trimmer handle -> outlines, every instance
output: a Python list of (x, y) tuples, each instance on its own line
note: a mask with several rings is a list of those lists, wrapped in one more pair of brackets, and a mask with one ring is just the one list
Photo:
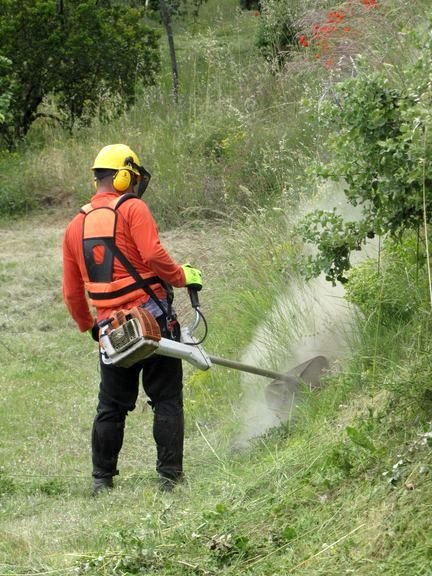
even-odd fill
[(200, 307), (200, 304), (198, 295), (198, 291), (200, 291), (202, 287), (199, 285), (189, 285), (188, 287), (188, 291), (191, 303), (191, 306), (195, 309)]

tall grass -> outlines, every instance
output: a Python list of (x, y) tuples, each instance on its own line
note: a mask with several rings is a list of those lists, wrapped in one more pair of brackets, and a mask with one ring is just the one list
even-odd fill
[[(328, 70), (313, 58), (313, 51), (297, 50), (296, 44), (289, 61), (276, 74), (272, 63), (265, 60), (255, 45), (261, 18), (266, 22), (277, 16), (279, 11), (270, 3), (266, 4), (265, 17), (256, 17), (252, 12), (241, 12), (233, 0), (218, 5), (210, 3), (203, 7), (200, 25), (179, 23), (176, 37), (181, 83), (180, 103), (177, 107), (172, 102), (168, 58), (158, 86), (140, 95), (134, 108), (106, 125), (96, 120), (90, 126), (70, 135), (41, 119), (35, 123), (25, 144), (14, 154), (2, 153), (0, 165), (4, 177), (0, 191), (0, 214), (8, 216), (41, 207), (46, 210), (58, 206), (71, 215), (92, 193), (90, 166), (97, 151), (108, 142), (127, 141), (138, 153), (153, 176), (147, 199), (161, 227), (174, 227), (196, 217), (213, 218), (224, 217), (238, 210), (238, 206), (252, 207), (272, 205), (282, 195), (296, 205), (300, 192), (308, 188), (307, 168), (320, 146), (318, 127), (309, 122), (303, 98), (314, 101), (328, 94), (332, 84), (342, 75), (355, 72), (355, 66), (348, 57), (362, 52), (379, 66), (386, 62), (389, 73), (397, 74), (396, 61), (415, 56), (401, 30), (408, 29), (425, 11), (420, 2), (413, 11), (398, 0), (382, 2), (379, 10), (362, 12), (351, 24), (356, 33), (351, 40), (346, 59), (340, 69)], [(295, 16), (298, 33), (309, 31), (310, 23), (299, 18), (308, 7), (299, 3), (288, 8)], [(312, 20), (323, 21), (330, 4), (323, 2), (315, 5)], [(383, 28), (388, 39), (384, 47), (381, 41)]]
[[(39, 206), (60, 205), (70, 214), (92, 194), (90, 165), (99, 148), (110, 142), (126, 141), (136, 150), (153, 176), (148, 201), (161, 226), (175, 226), (198, 215), (209, 219), (237, 211), (238, 206), (270, 205), (281, 194), (293, 194), (295, 187), (293, 183), (308, 155), (307, 147), (310, 140), (299, 117), (299, 102), (303, 79), (276, 77), (256, 49), (255, 37), (259, 19), (249, 12), (241, 13), (234, 2), (227, 2), (214, 14), (206, 7), (203, 15), (210, 22), (206, 33), (186, 29), (177, 35), (181, 86), (180, 104), (176, 107), (172, 101), (169, 84), (169, 70), (164, 71), (160, 86), (142, 94), (134, 108), (108, 124), (102, 124), (95, 120), (91, 126), (71, 136), (41, 120), (35, 123), (25, 144), (16, 155), (4, 154), (0, 160), (5, 184), (0, 191), (0, 212), (6, 215), (27, 211)], [(295, 141), (302, 145), (293, 157), (292, 152)]]
[[(417, 283), (412, 247), (366, 274), (360, 267), (353, 275), (353, 301), (363, 312), (351, 342), (351, 358), (329, 377), (320, 393), (304, 393), (293, 420), (254, 439), (245, 451), (236, 451), (232, 441), (241, 431), (244, 393), (239, 374), (217, 367), (208, 372), (186, 371), (186, 483), (170, 496), (156, 493), (151, 417), (143, 398), (128, 421), (116, 491), (95, 500), (89, 498), (89, 436), (98, 386), (97, 354), (91, 341), (78, 333), (68, 318), (60, 298), (60, 248), (63, 225), (57, 211), (20, 220), (18, 235), (15, 222), (2, 228), (0, 365), (2, 441), (0, 448), (0, 503), (1, 507), (0, 572), (7, 574), (42, 573), (123, 576), (130, 574), (190, 575), (375, 574), (430, 574), (430, 520), (432, 459), (430, 449), (430, 370), (431, 330), (426, 285), (421, 276)], [(233, 27), (201, 37), (192, 27), (185, 32), (183, 52), (190, 55), (182, 113), (172, 109), (167, 75), (166, 89), (149, 94), (130, 114), (108, 127), (97, 124), (74, 139), (45, 125), (35, 126), (26, 149), (13, 158), (22, 168), (21, 188), (30, 194), (65, 194), (62, 206), (72, 213), (91, 191), (84, 170), (102, 144), (127, 137), (154, 173), (150, 203), (164, 227), (195, 218), (195, 222), (165, 236), (176, 257), (199, 263), (206, 274), (201, 300), (211, 328), (206, 347), (214, 354), (240, 359), (252, 340), (265, 350), (259, 361), (271, 368), (283, 369), (300, 333), (314, 331), (309, 307), (301, 307), (310, 289), (303, 286), (296, 292), (292, 266), (299, 247), (288, 239), (294, 203), (300, 204), (310, 191), (305, 170), (317, 127), (304, 123), (298, 95), (316, 88), (304, 69), (298, 77), (274, 76), (255, 60), (245, 67), (256, 19), (252, 14), (237, 14), (232, 3), (223, 4), (227, 12), (209, 4), (205, 9), (211, 27), (226, 21)], [(187, 324), (185, 297), (177, 305)], [(5, 175), (14, 173), (14, 164), (5, 159)], [(237, 50), (224, 51), (225, 35)], [(11, 175), (11, 198), (20, 198)], [(264, 324), (273, 339), (260, 340)], [(217, 226), (208, 222), (214, 214), (221, 216)], [(288, 306), (279, 306), (281, 293), (287, 296)], [(205, 44), (218, 58), (206, 57)]]

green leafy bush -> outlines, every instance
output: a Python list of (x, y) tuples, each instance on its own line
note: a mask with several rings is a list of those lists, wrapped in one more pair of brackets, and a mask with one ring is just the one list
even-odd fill
[(0, 55), (0, 126), (6, 123), (8, 119), (9, 107), (10, 109), (12, 95), (10, 75), (11, 71), (11, 64), (12, 64), (10, 60)]
[(262, 2), (262, 15), (258, 32), (257, 44), (264, 57), (269, 60), (275, 60), (280, 63), (289, 58), (294, 45), (297, 31), (295, 24), (295, 14), (292, 3), (285, 1), (281, 2), (276, 0), (266, 0)]
[(266, 59), (281, 65), (292, 58), (299, 45), (300, 36), (308, 19), (310, 14), (320, 14), (320, 9), (332, 6), (331, 3), (325, 0), (260, 0), (260, 7), (261, 17), (257, 40), (257, 45)]
[(350, 265), (350, 253), (375, 234), (388, 235), (401, 239), (407, 230), (416, 229), (423, 224), (424, 217), (429, 222), (432, 208), (432, 165), (430, 161), (432, 138), (432, 85), (431, 81), (432, 59), (432, 26), (417, 39), (418, 57), (414, 64), (410, 63), (402, 70), (400, 78), (391, 78), (387, 73), (370, 71), (366, 62), (358, 61), (358, 75), (337, 85), (320, 110), (319, 120), (327, 137), (327, 159), (317, 167), (317, 174), (325, 179), (342, 182), (347, 202), (361, 208), (361, 218), (355, 222), (346, 221), (334, 211), (331, 215), (316, 212), (308, 216), (299, 229), (306, 242), (318, 245), (318, 255), (309, 257), (309, 272), (313, 275), (324, 269), (330, 281), (344, 281)]
[(417, 254), (415, 244), (416, 240), (414, 234), (412, 237), (399, 244), (389, 243), (388, 247), (384, 250), (379, 265), (376, 259), (366, 260), (351, 269), (348, 275), (349, 280), (346, 286), (346, 298), (358, 307), (367, 319), (376, 318), (383, 326), (391, 326), (399, 322), (408, 322), (413, 315), (420, 309), (427, 297), (427, 289), (424, 278), (419, 278), (418, 271), (424, 259), (421, 253)]

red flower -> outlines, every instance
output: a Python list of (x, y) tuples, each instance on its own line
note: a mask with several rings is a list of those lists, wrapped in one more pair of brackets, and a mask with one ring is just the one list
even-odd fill
[(331, 26), (323, 25), (325, 26), (321, 26), (320, 31), (324, 34), (330, 34), (334, 32), (337, 28), (336, 26)]
[(254, 15), (257, 17), (258, 16), (260, 16), (260, 11), (256, 10), (258, 11), (255, 11)]
[(363, 5), (364, 5), (368, 7), (372, 7), (377, 5), (377, 0), (362, 0)]
[(351, 28), (347, 26), (348, 27), (344, 27), (344, 32), (348, 32), (351, 31)]
[(337, 11), (333, 12), (329, 12), (327, 15), (327, 22), (332, 23), (336, 23), (342, 21), (346, 18), (346, 14), (342, 11)]
[(305, 35), (301, 35), (299, 38), (299, 42), (301, 46), (305, 47), (309, 46), (309, 44), (308, 40), (307, 40)]

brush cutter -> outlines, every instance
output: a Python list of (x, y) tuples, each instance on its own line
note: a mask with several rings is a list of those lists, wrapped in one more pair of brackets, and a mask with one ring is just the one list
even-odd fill
[[(201, 370), (207, 370), (214, 365), (219, 365), (273, 379), (266, 393), (268, 406), (284, 404), (291, 390), (297, 388), (301, 380), (315, 388), (319, 385), (320, 376), (328, 366), (327, 360), (322, 355), (312, 359), (298, 366), (285, 374), (219, 357), (208, 355), (201, 345), (207, 334), (207, 323), (201, 311), (198, 296), (198, 292), (194, 289), (188, 288), (192, 306), (195, 311), (195, 317), (192, 325), (181, 329), (180, 342), (161, 337), (160, 328), (155, 318), (144, 308), (138, 307), (125, 311), (117, 311), (109, 318), (99, 323), (100, 331), (100, 343), (103, 363), (123, 367), (128, 367), (154, 354), (172, 357), (184, 360)], [(205, 327), (205, 335), (199, 342), (193, 335), (202, 320)]]

